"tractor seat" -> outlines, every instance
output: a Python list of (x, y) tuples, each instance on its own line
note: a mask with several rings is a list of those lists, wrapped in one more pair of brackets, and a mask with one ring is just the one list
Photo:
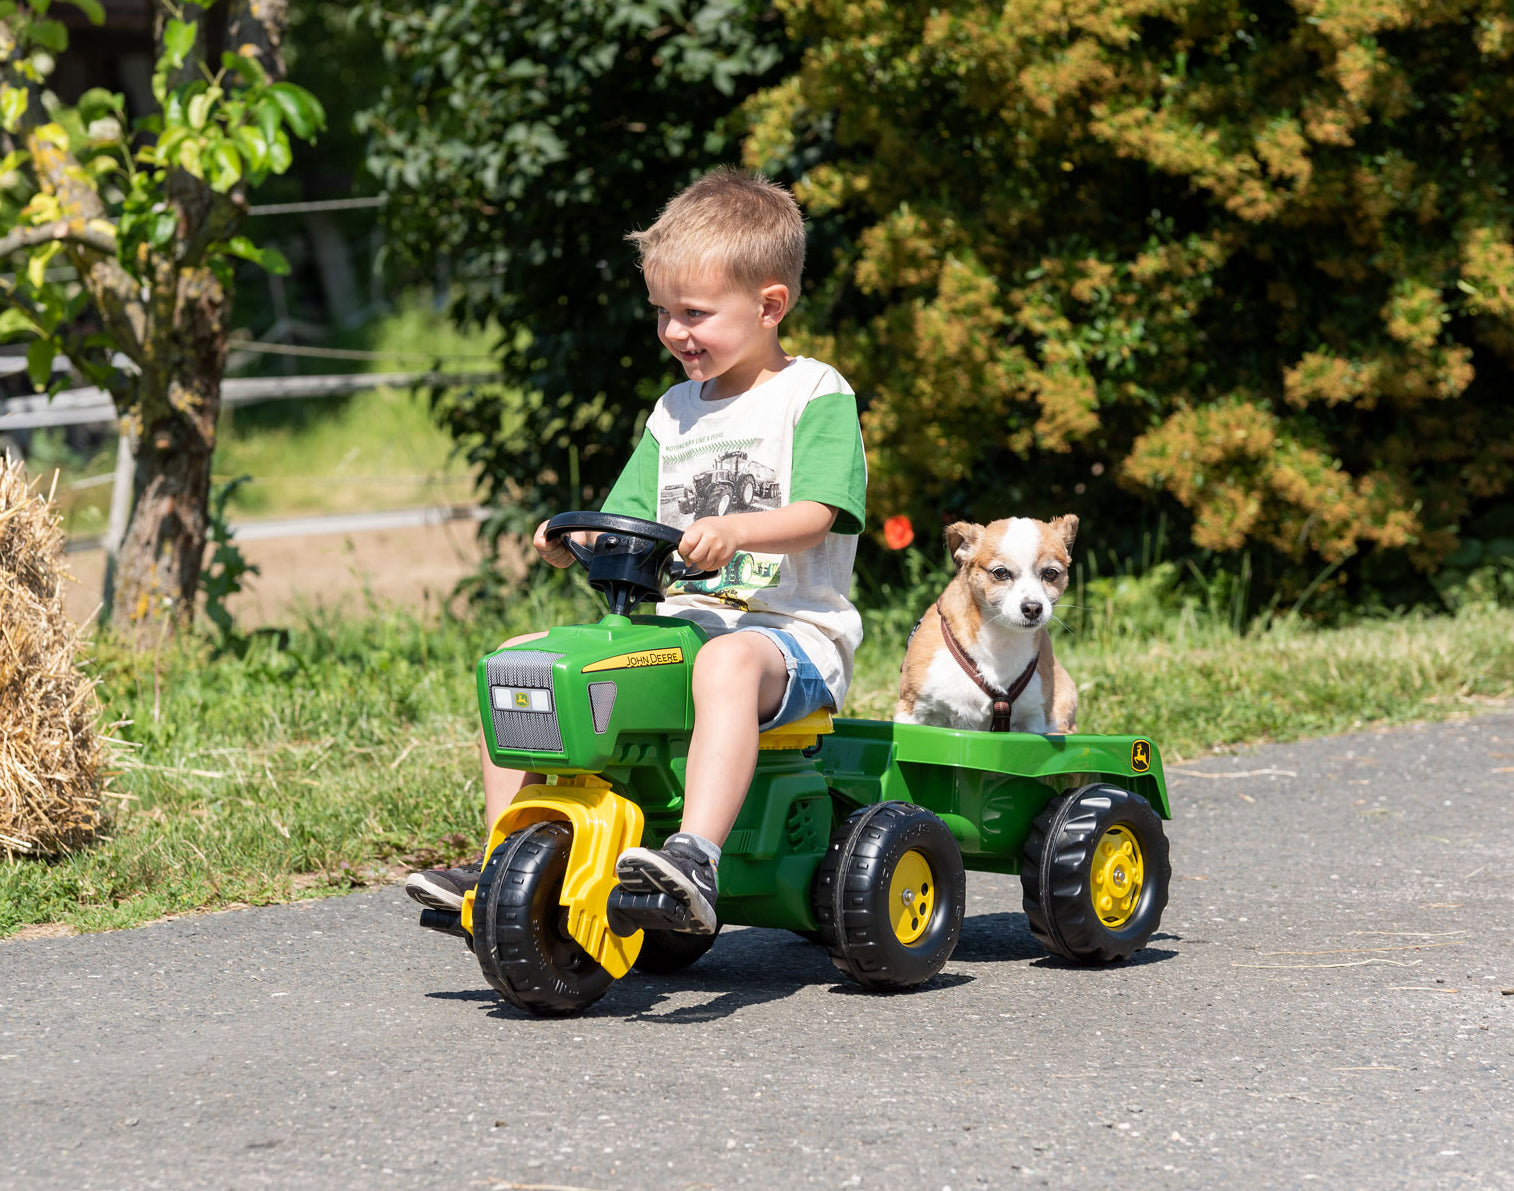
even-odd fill
[(800, 719), (763, 732), (759, 736), (759, 749), (765, 750), (782, 749), (810, 749), (818, 745), (820, 736), (834, 732), (832, 712), (822, 708)]

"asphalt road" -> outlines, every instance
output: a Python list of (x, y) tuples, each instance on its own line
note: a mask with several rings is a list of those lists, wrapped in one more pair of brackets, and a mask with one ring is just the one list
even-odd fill
[(580, 1019), (531, 1020), (493, 997), (461, 943), (416, 929), (411, 906), (396, 887), (318, 902), (182, 919), (124, 933), (0, 944), (0, 1186), (8, 1188), (844, 1188), (1155, 1187), (1514, 1188), (1514, 985), (1514, 716), (1502, 712), (1459, 723), (1308, 742), (1197, 762), (1172, 775), (1174, 886), (1161, 933), (1129, 964), (1081, 969), (1045, 958), (1025, 927), (1017, 880), (973, 873), (962, 943), (943, 974), (921, 992), (883, 997), (842, 984), (822, 951), (782, 931), (729, 930), (696, 966), (674, 977), (630, 976)]

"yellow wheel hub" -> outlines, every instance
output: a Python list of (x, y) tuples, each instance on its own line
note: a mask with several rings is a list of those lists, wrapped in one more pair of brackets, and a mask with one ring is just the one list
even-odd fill
[(1091, 897), (1096, 912), (1104, 926), (1116, 929), (1125, 925), (1135, 912), (1144, 878), (1144, 866), (1140, 846), (1132, 832), (1124, 826), (1115, 826), (1106, 831), (1099, 841), (1094, 856), (1091, 875)]
[(891, 878), (888, 897), (889, 916), (896, 937), (902, 944), (912, 945), (924, 935), (929, 925), (937, 900), (935, 875), (929, 861), (919, 851), (910, 850), (898, 862)]

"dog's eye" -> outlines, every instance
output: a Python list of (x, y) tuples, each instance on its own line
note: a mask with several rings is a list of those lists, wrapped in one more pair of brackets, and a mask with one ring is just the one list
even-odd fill
[(992, 578), (1000, 582), (1005, 582), (1010, 580), (1012, 576), (1007, 568), (1000, 566), (991, 569), (990, 573)]
[(1056, 581), (1061, 572), (1055, 567), (1048, 567), (1042, 571), (1041, 576), (1044, 581), (1049, 583)]

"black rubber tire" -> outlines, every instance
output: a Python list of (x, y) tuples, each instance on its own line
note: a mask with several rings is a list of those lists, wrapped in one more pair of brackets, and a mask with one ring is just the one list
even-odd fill
[[(958, 944), (965, 907), (965, 870), (957, 842), (941, 819), (925, 809), (903, 802), (884, 802), (859, 809), (835, 830), (814, 879), (811, 899), (821, 938), (837, 968), (865, 987), (880, 990), (902, 990), (917, 987), (938, 974)], [(900, 940), (891, 922), (888, 900), (895, 867), (911, 851), (920, 853), (930, 865), (935, 881), (934, 900), (924, 931), (910, 944)]]
[(718, 924), (715, 934), (705, 935), (655, 929), (645, 930), (641, 949), (632, 966), (638, 972), (660, 975), (675, 973), (689, 967), (710, 950), (719, 934)]
[[(1079, 963), (1105, 963), (1124, 960), (1145, 945), (1158, 926), (1168, 898), (1171, 875), (1169, 848), (1159, 815), (1144, 798), (1113, 784), (1098, 783), (1072, 790), (1051, 800), (1036, 819), (1027, 840), (1021, 876), (1024, 909), (1033, 934), (1050, 953)], [(1102, 922), (1093, 904), (1092, 871), (1098, 841), (1114, 826), (1130, 832), (1140, 849), (1145, 874), (1130, 917), (1116, 929)]]
[(604, 994), (614, 978), (566, 933), (567, 910), (559, 902), (572, 836), (571, 825), (560, 821), (534, 823), (509, 836), (488, 858), (481, 873), (474, 904), (474, 951), (487, 982), (509, 1002), (538, 1016), (561, 1016), (579, 1012)]

